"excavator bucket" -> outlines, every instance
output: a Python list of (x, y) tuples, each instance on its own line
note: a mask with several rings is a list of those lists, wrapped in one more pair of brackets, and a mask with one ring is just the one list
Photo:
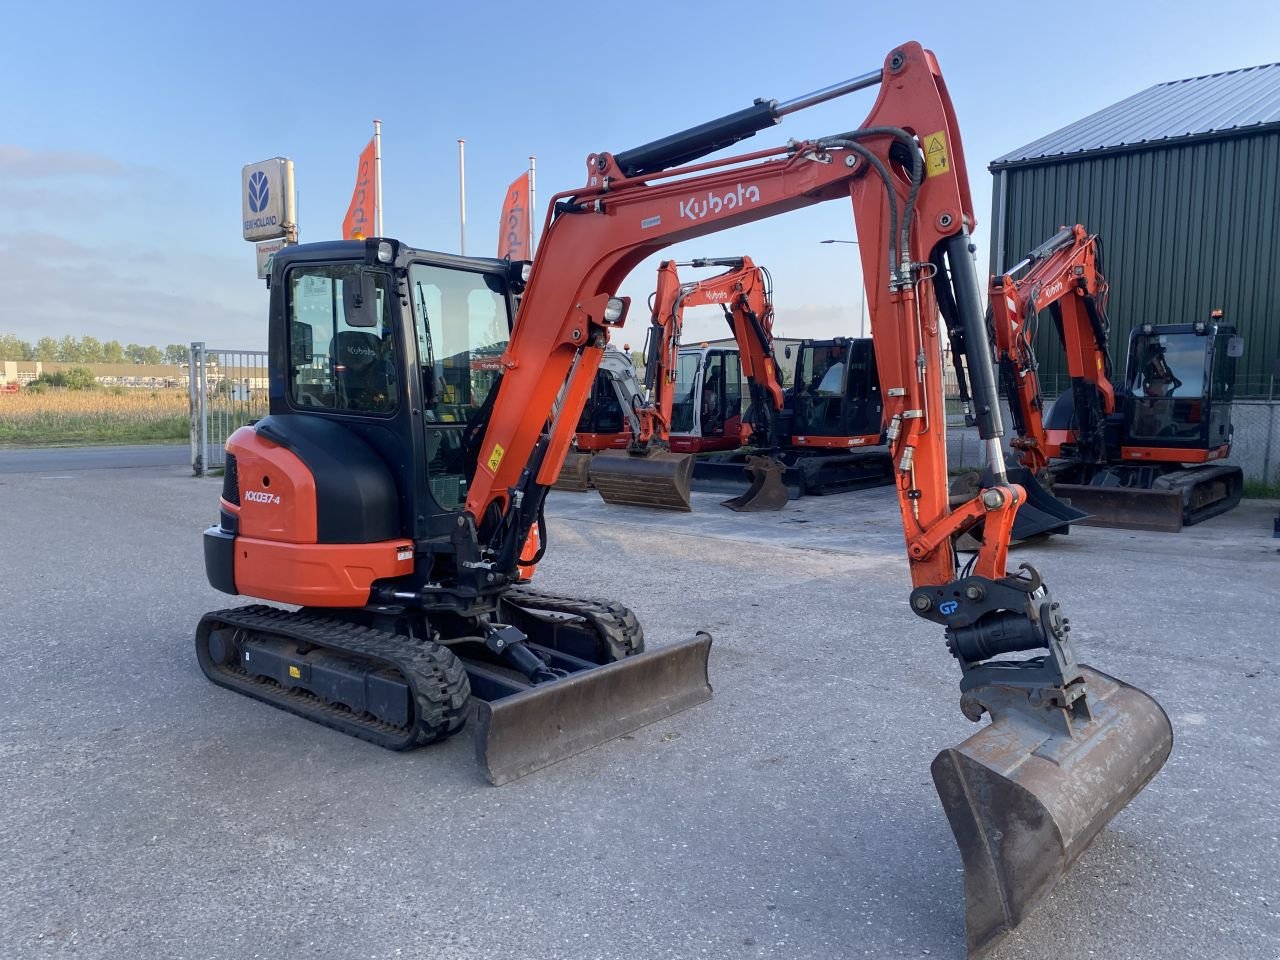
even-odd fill
[[(1071, 523), (1086, 522), (1090, 515), (1056, 496), (1063, 488), (1055, 485), (1053, 494), (1043, 487), (1030, 470), (1023, 467), (1008, 467), (1006, 472), (1009, 480), (1022, 486), (1027, 497), (1017, 510), (1010, 540), (1021, 541), (1049, 534), (1068, 534)], [(953, 508), (977, 495), (979, 490), (995, 483), (989, 470), (980, 474), (974, 471), (955, 478), (951, 485), (951, 501)], [(981, 533), (980, 524), (970, 530), (960, 549), (975, 549)]]
[(622, 451), (604, 451), (593, 456), (590, 468), (590, 481), (606, 503), (660, 508), (691, 512), (691, 484), (694, 459), (692, 455), (662, 452), (637, 455)]
[(963, 858), (969, 956), (979, 956), (1019, 924), (1044, 898), (1106, 824), (1149, 782), (1171, 754), (1173, 735), (1168, 717), (1154, 699), (1139, 689), (1082, 665), (1087, 695), (1068, 710), (1032, 705), (1026, 689), (993, 684), (977, 687), (962, 698), (962, 707), (971, 720), (988, 711), (993, 722), (957, 746), (940, 752), (931, 766), (934, 781)]
[(572, 453), (567, 454), (557, 479), (552, 488), (577, 492), (584, 492), (588, 490), (590, 485), (589, 472), (593, 456), (589, 453)]
[(781, 510), (789, 499), (789, 492), (784, 482), (785, 464), (773, 458), (764, 456), (750, 456), (747, 460), (744, 468), (750, 477), (750, 487), (744, 494), (721, 502), (723, 506), (738, 512), (760, 512)]
[(1071, 523), (1086, 521), (1089, 515), (1074, 504), (1064, 502), (1040, 484), (1032, 472), (1024, 467), (1011, 467), (1006, 469), (1009, 480), (1022, 486), (1026, 495), (1026, 501), (1018, 507), (1011, 536), (1015, 540), (1025, 540), (1047, 534), (1067, 534)]
[(711, 699), (712, 691), (707, 670), (712, 637), (701, 631), (695, 637), (568, 676), (492, 702), (478, 701), (476, 753), (492, 784), (501, 785)]

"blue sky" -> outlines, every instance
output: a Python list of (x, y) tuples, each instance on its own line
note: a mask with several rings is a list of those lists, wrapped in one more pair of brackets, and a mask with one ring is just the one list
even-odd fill
[[(255, 276), (253, 247), (239, 238), (239, 167), (278, 154), (295, 159), (303, 241), (336, 238), (373, 117), (383, 119), (385, 232), (418, 246), (453, 251), (458, 245), (456, 139), (467, 139), (468, 253), (493, 254), (503, 189), (537, 154), (539, 198), (583, 183), (585, 155), (596, 149), (618, 151), (745, 106), (756, 97), (787, 99), (876, 67), (895, 44), (915, 38), (936, 52), (957, 110), (974, 188), (984, 263), (990, 205), (989, 160), (1154, 83), (1277, 60), (1280, 6), (1228, 1), (1190, 5), (1130, 3), (892, 5), (815, 1), (801, 5), (745, 0), (734, 3), (650, 3), (634, 8), (582, 3), (78, 3), (7, 5), (0, 107), (0, 330), (28, 338), (66, 333), (157, 344), (201, 339), (218, 346), (264, 345), (266, 292)], [(854, 247), (818, 244), (818, 240), (854, 237), (848, 205), (834, 202), (671, 249), (678, 257), (749, 254), (773, 270), (779, 334), (800, 336), (856, 333), (860, 285)], [(862, 120), (875, 95), (868, 91), (790, 117), (741, 147), (747, 150), (851, 127)], [(720, 335), (723, 324), (716, 312), (690, 315), (685, 340)], [(643, 303), (652, 287), (655, 262), (638, 267), (623, 289)], [(646, 317), (639, 308), (622, 337), (639, 343)]]

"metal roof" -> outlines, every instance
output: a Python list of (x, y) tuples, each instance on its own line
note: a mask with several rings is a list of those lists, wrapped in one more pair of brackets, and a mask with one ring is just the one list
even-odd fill
[(1185, 138), (1221, 136), (1253, 131), (1280, 122), (1280, 64), (1273, 63), (1158, 84), (994, 160), (989, 168), (1039, 162), (1062, 156), (1141, 147)]

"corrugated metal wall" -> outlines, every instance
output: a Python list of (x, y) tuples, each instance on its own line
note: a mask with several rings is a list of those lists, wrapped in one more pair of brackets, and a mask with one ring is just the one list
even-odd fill
[[(1220, 307), (1245, 337), (1245, 352), (1238, 368), (1238, 394), (1266, 396), (1280, 347), (1280, 131), (1263, 134), (1004, 169), (1007, 200), (1004, 233), (1005, 263), (997, 264), (997, 235), (1001, 201), (1000, 170), (993, 189), (992, 270), (1007, 268), (1064, 224), (1082, 223), (1104, 241), (1104, 273), (1111, 283), (1112, 356), (1122, 365), (1130, 329), (1140, 322), (1191, 322)], [(1047, 313), (1043, 316), (1036, 347), (1048, 390), (1053, 390), (1055, 376), (1065, 376), (1056, 332)]]

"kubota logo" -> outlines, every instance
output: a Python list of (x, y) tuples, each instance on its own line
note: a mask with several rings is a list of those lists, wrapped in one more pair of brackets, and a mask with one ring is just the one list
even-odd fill
[(375, 352), (371, 347), (353, 346), (346, 347), (346, 352), (351, 355), (371, 358), (376, 356)]
[(735, 189), (727, 191), (722, 197), (709, 190), (704, 198), (694, 197), (679, 202), (679, 216), (695, 221), (705, 218), (708, 214), (717, 214), (725, 210), (733, 210), (751, 203), (759, 203), (761, 195), (758, 187), (754, 185), (745, 186), (738, 184)]
[(1050, 284), (1041, 291), (1041, 297), (1050, 297), (1055, 296), (1063, 290), (1065, 284), (1063, 280), (1059, 279)]

